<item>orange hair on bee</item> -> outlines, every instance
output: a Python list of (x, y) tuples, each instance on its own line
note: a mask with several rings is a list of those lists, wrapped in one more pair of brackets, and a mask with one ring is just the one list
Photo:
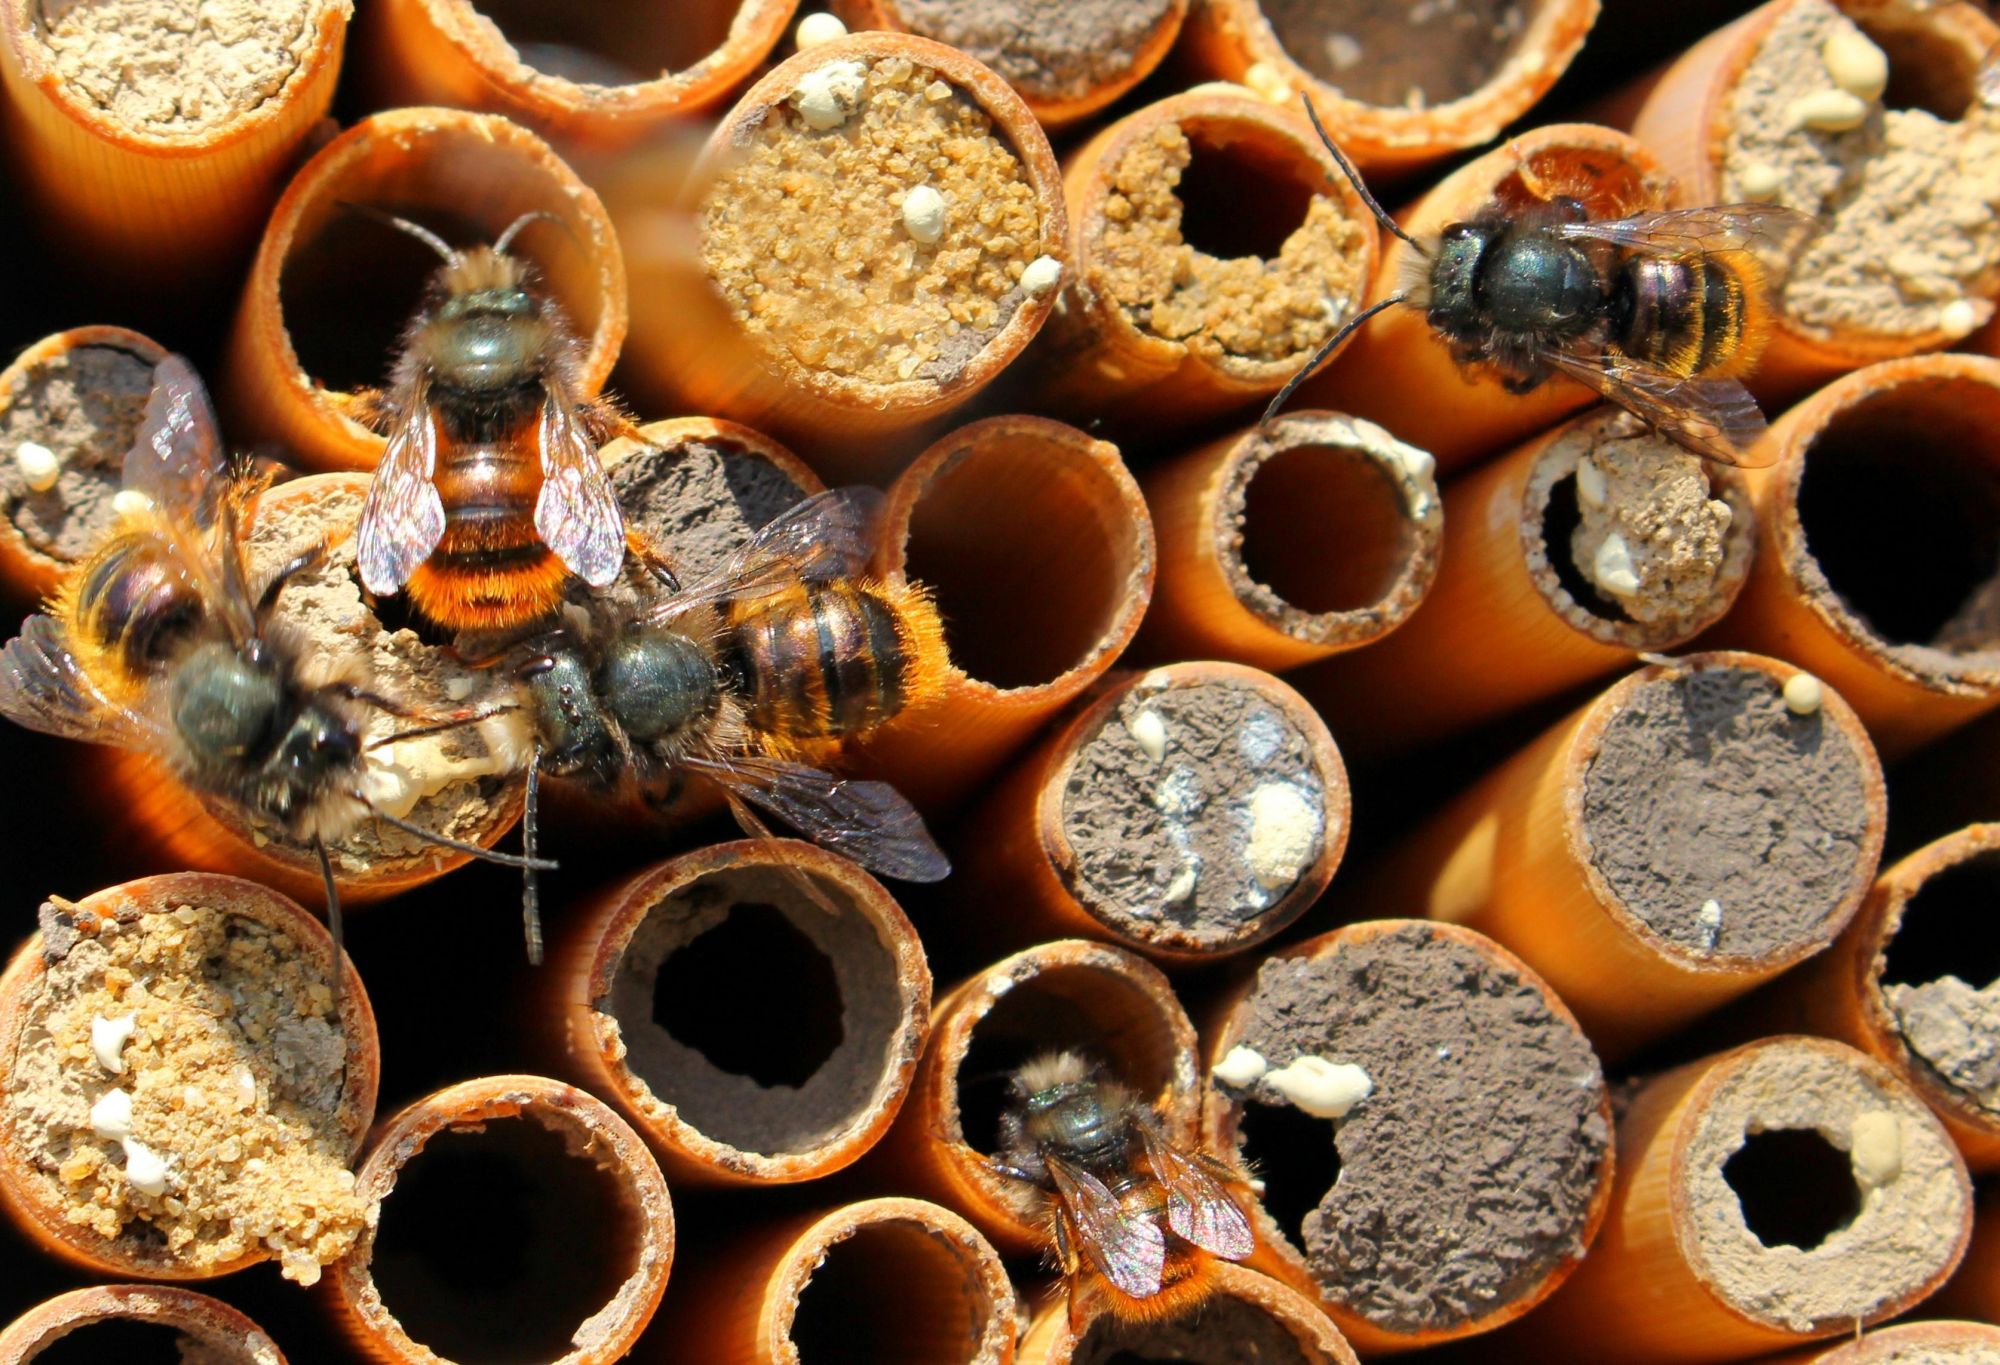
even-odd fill
[(1114, 1318), (1133, 1323), (1159, 1323), (1177, 1318), (1209, 1299), (1215, 1291), (1212, 1255), (1188, 1244), (1171, 1245), (1163, 1270), (1162, 1287), (1154, 1294), (1136, 1299), (1115, 1287), (1087, 1262), (1081, 1263), (1073, 1293), (1083, 1293), (1103, 1306)]
[(1737, 334), (1733, 348), (1722, 362), (1709, 368), (1706, 373), (1718, 376), (1742, 376), (1754, 370), (1771, 337), (1774, 313), (1770, 281), (1761, 262), (1749, 251), (1731, 250), (1708, 253), (1707, 261), (1735, 277), (1740, 289), (1740, 309), (1735, 321)]
[(563, 563), (551, 553), (541, 553), (514, 565), (490, 571), (471, 571), (453, 564), (441, 572), (428, 562), (414, 571), (405, 587), (411, 606), (425, 618), (453, 631), (499, 631), (552, 615), (561, 604), (570, 575)]
[(950, 663), (942, 621), (929, 590), (921, 585), (904, 582), (870, 581), (865, 586), (868, 592), (892, 607), (908, 666), (905, 678), (905, 710), (926, 706), (943, 694)]

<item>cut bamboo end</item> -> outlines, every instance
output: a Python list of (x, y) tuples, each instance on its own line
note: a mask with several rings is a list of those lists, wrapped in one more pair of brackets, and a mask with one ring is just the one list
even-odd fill
[(1377, 752), (1404, 748), (1478, 724), (1618, 669), (1638, 653), (1674, 649), (1725, 617), (1749, 580), (1758, 537), (1751, 494), (1739, 470), (1708, 464), (1611, 407), (1599, 407), (1444, 485), (1441, 576), (1405, 626), (1369, 648), (1297, 672), (1292, 678), (1351, 747)]
[(245, 17), (253, 29), (224, 38), (212, 24), (160, 24), (90, 6), (48, 11), (34, 0), (10, 0), (0, 7), (0, 70), (13, 168), (36, 203), (35, 219), (51, 241), (95, 272), (182, 297), (198, 285), (216, 286), (254, 240), (296, 152), (331, 104), (352, 5), (346, 0), (289, 0), (260, 7)]
[(1043, 349), (1035, 393), (1055, 411), (1110, 420), (1120, 429), (1173, 432), (1198, 419), (1269, 398), (1294, 376), (1358, 309), (1378, 264), (1378, 234), (1368, 209), (1302, 114), (1226, 88), (1187, 91), (1145, 106), (1101, 131), (1066, 161), (1064, 183), (1077, 252), (1076, 268)]
[(1132, 640), (1151, 597), (1157, 557), (1143, 495), (1112, 445), (1042, 416), (1008, 415), (975, 421), (938, 441), (893, 483), (881, 524), (877, 567), (891, 579), (919, 582), (930, 589), (944, 622), (949, 665), (941, 699), (897, 716), (861, 747), (863, 763), (927, 809), (950, 804), (976, 788), (1052, 714), (1099, 678)]
[(1885, 757), (1892, 759), (2000, 704), (2000, 428), (2000, 360), (1952, 353), (1886, 361), (1842, 377), (1783, 414), (1764, 438), (1775, 464), (1747, 473), (1761, 539), (1755, 563), (1736, 608), (1710, 638), (1737, 647), (1773, 651), (1828, 681), (1855, 707)]
[(1218, 1362), (1233, 1359), (1267, 1360), (1288, 1365), (1356, 1365), (1356, 1355), (1330, 1319), (1309, 1298), (1277, 1280), (1232, 1263), (1217, 1261), (1209, 1267), (1214, 1293), (1192, 1313), (1170, 1320), (1138, 1323), (1122, 1321), (1096, 1308), (1079, 1333), (1070, 1323), (1067, 1301), (1058, 1300), (1037, 1317), (1023, 1339), (1017, 1358), (1021, 1365), (1115, 1365), (1122, 1361)]
[(167, 1357), (167, 1352), (177, 1350), (180, 1359), (211, 1362), (215, 1365), (286, 1365), (286, 1357), (267, 1333), (248, 1317), (220, 1300), (186, 1289), (162, 1285), (120, 1284), (92, 1286), (67, 1292), (33, 1306), (0, 1332), (0, 1365), (30, 1365), (37, 1360), (71, 1359), (132, 1360)]
[(1055, 937), (1097, 937), (1165, 961), (1190, 964), (1240, 952), (1279, 933), (1315, 902), (1338, 868), (1351, 825), (1350, 792), (1340, 753), (1315, 711), (1279, 679), (1240, 664), (1200, 662), (1115, 675), (1097, 690), (1096, 698), (1024, 759), (966, 824), (957, 844), (968, 912), (966, 934), (1006, 939), (1010, 946)]
[(1208, 1150), (1241, 1154), (1265, 1185), (1253, 1215), (1260, 1247), (1250, 1263), (1315, 1297), (1346, 1338), (1364, 1353), (1404, 1351), (1489, 1331), (1528, 1312), (1569, 1275), (1592, 1243), (1609, 1203), (1613, 1162), (1610, 1103), (1597, 1059), (1569, 1009), (1527, 965), (1480, 934), (1450, 925), (1391, 919), (1350, 925), (1275, 954), (1220, 1011), (1207, 1051), (1212, 1081), (1202, 1127)]
[(977, 393), (1017, 356), (1053, 309), (1069, 256), (1060, 175), (1045, 135), (1019, 97), (994, 72), (953, 48), (907, 34), (870, 31), (811, 46), (769, 72), (736, 104), (708, 142), (679, 209), (667, 208), (656, 185), (613, 193), (631, 252), (636, 308), (625, 370), (640, 397), (655, 406), (741, 419), (796, 445), (835, 483), (891, 472), (901, 452), (892, 439), (938, 419)]
[(1760, 1041), (1654, 1077), (1633, 1098), (1619, 1123), (1617, 1180), (1603, 1235), (1569, 1283), (1516, 1329), (1513, 1344), (1544, 1359), (1719, 1363), (1843, 1334), (1902, 1313), (1936, 1289), (1961, 1259), (1971, 1230), (1971, 1188), (1957, 1150), (1935, 1117), (1886, 1067), (1846, 1046), (1823, 1039), (1781, 1036)]
[(359, 1173), (357, 1193), (379, 1208), (379, 1219), (331, 1271), (330, 1308), (351, 1342), (371, 1360), (422, 1365), (445, 1359), (491, 1359), (502, 1354), (560, 1365), (598, 1365), (624, 1358), (659, 1305), (675, 1254), (674, 1216), (667, 1184), (639, 1136), (599, 1100), (552, 1079), (514, 1074), (462, 1082), (417, 1101), (383, 1124)]
[(151, 388), (153, 368), (167, 353), (148, 337), (121, 327), (87, 326), (51, 335), (26, 348), (0, 376), (0, 563), (0, 590), (21, 606), (34, 604), (51, 594), (72, 565), (87, 555), (116, 520), (111, 502), (122, 486), (122, 460), (138, 429)]
[(1009, 0), (978, 6), (931, 3), (927, 0), (833, 0), (832, 7), (849, 28), (910, 32), (958, 48), (994, 70), (1013, 87), (1043, 126), (1051, 131), (1074, 125), (1112, 103), (1153, 72), (1172, 47), (1189, 10), (1189, 0), (1135, 0), (1102, 9), (1067, 7), (1050, 11), (1029, 0)]
[(1815, 217), (1818, 228), (1795, 254), (1774, 310), (1772, 337), (1750, 385), (1767, 398), (1792, 398), (1847, 369), (1956, 343), (1990, 318), (2000, 285), (2000, 231), (1989, 204), (2000, 195), (2000, 176), (1968, 149), (2000, 136), (2000, 114), (1976, 98), (1975, 72), (2000, 39), (2000, 28), (1974, 4), (1836, 6), (1824, 0), (1774, 0), (1698, 44), (1661, 76), (1634, 118), (1633, 134), (1659, 154), (1690, 204), (1770, 201)]
[(555, 10), (511, 0), (392, 0), (371, 10), (363, 32), (370, 41), (368, 82), (380, 106), (433, 105), (482, 110), (509, 116), (552, 137), (587, 146), (622, 146), (675, 119), (708, 111), (749, 78), (781, 41), (799, 0), (708, 0), (659, 6), (653, 16), (589, 7)]
[(1007, 1365), (1015, 1358), (1016, 1296), (999, 1256), (974, 1227), (947, 1209), (917, 1199), (896, 1197), (861, 1200), (815, 1216), (746, 1234), (691, 1269), (692, 1281), (677, 1284), (662, 1318), (661, 1353), (644, 1359), (739, 1362), (743, 1365), (807, 1365), (831, 1361), (949, 1361), (959, 1365)]
[(1470, 789), (1381, 862), (1351, 903), (1373, 910), (1397, 909), (1479, 929), (1522, 956), (1561, 994), (1605, 1056), (1622, 1054), (1749, 990), (1828, 946), (1854, 916), (1874, 878), (1884, 838), (1887, 806), (1879, 761), (1856, 715), (1837, 694), (1789, 665), (1750, 654), (1696, 654), (1631, 673)]
[(272, 212), (236, 314), (225, 363), (223, 397), (237, 436), (273, 441), (308, 468), (372, 470), (384, 440), (354, 419), (356, 390), (381, 385), (438, 261), (426, 245), (369, 218), (353, 206), (392, 212), (420, 221), (456, 245), (490, 242), (522, 215), (543, 212), (555, 220), (527, 225), (517, 240), (582, 345), (578, 382), (587, 396), (598, 392), (618, 355), (627, 321), (624, 267), (612, 225), (595, 193), (536, 135), (502, 117), (436, 108), (396, 109), (366, 118), (335, 138), (296, 173)]
[[(319, 644), (317, 664), (367, 679), (370, 688), (422, 715), (455, 716), (510, 702), (511, 674), (466, 666), (446, 648), (426, 645), (407, 629), (393, 629), (366, 603), (355, 569), (353, 532), (368, 484), (361, 474), (307, 476), (274, 486), (258, 501), (246, 542), (251, 580), (256, 583), (322, 539), (333, 542), (326, 563), (293, 579), (278, 598), (271, 621)], [(108, 808), (119, 810), (123, 830), (150, 858), (171, 864), (248, 876), (313, 904), (325, 896), (321, 874), (310, 847), (223, 801), (199, 795), (180, 783), (159, 759), (133, 752), (105, 749), (96, 755), (104, 782), (122, 795)], [(524, 800), (520, 758), (530, 748), (523, 713), (511, 709), (479, 723), (371, 750), (363, 786), (377, 805), (436, 834), (491, 847), (519, 820)], [(379, 822), (364, 820), (348, 835), (327, 845), (344, 903), (361, 904), (422, 885), (462, 865), (471, 858)], [(377, 711), (368, 720), (364, 741), (387, 740), (418, 722)]]
[(1971, 1318), (1990, 1323), (2000, 1316), (2000, 1201), (1993, 1198), (1990, 1183), (1978, 1198), (1970, 1245), (1960, 1265), (1936, 1296), (1926, 1303), (1926, 1311), (1936, 1315)]
[(1189, 67), (1215, 78), (1245, 84), (1276, 103), (1295, 103), (1307, 91), (1335, 139), (1360, 168), (1393, 174), (1490, 140), (1534, 105), (1571, 63), (1598, 15), (1598, 0), (1542, 0), (1522, 6), (1519, 25), (1495, 25), (1486, 9), (1421, 16), (1415, 8), (1364, 5), (1324, 8), (1272, 0), (1195, 0), (1182, 45)]
[(349, 1169), (373, 1116), (381, 1064), (374, 1016), (353, 964), (341, 960), (340, 1016), (331, 1018), (334, 947), (318, 921), (297, 903), (238, 878), (184, 872), (135, 880), (71, 903), (53, 899), (42, 906), (41, 925), (0, 975), (0, 1089), (9, 1112), (0, 1128), (0, 1203), (21, 1233), (43, 1251), (96, 1275), (180, 1280), (213, 1278), (265, 1260), (279, 1259), (287, 1277), (310, 1284), (354, 1243), (368, 1216)]
[(578, 1078), (607, 1096), (644, 1132), (678, 1182), (770, 1185), (818, 1178), (854, 1162), (885, 1133), (906, 1098), (929, 1027), (932, 981), (914, 928), (882, 886), (855, 865), (811, 845), (787, 840), (746, 840), (704, 848), (657, 865), (594, 903), (564, 951), (560, 1008), (548, 1014)]
[(1058, 940), (1015, 953), (960, 983), (939, 1000), (908, 1105), (870, 1163), (870, 1169), (959, 1211), (1009, 1254), (1047, 1251), (1048, 1237), (1043, 1196), (990, 1168), (987, 1158), (1000, 1147), (1000, 1114), (1008, 1076), (1024, 1062), (1052, 1050), (1079, 1050), (1096, 1059), (1165, 1117), (1172, 1137), (1193, 1140), (1199, 1104), (1200, 1071), (1195, 1030), (1164, 975), (1133, 953), (1089, 941)]
[(1927, 1321), (1897, 1325), (1869, 1333), (1857, 1340), (1832, 1347), (1818, 1346), (1770, 1359), (1765, 1365), (1982, 1365), (2000, 1358), (2000, 1328), (1984, 1322), (1959, 1321)]
[(1324, 412), (1295, 412), (1151, 467), (1141, 479), (1159, 542), (1160, 576), (1135, 648), (1158, 658), (1223, 658), (1276, 671), (1369, 644), (1398, 628), (1423, 601), (1437, 575), (1443, 537), (1442, 507), (1429, 456), (1367, 421)]
[[(1300, 392), (1300, 404), (1355, 414), (1382, 423), (1402, 439), (1432, 454), (1443, 475), (1520, 442), (1597, 401), (1593, 393), (1573, 381), (1554, 377), (1525, 394), (1510, 394), (1498, 379), (1463, 372), (1421, 308), (1394, 306), (1361, 326), (1336, 362), (1318, 373)], [(1625, 134), (1597, 125), (1573, 123), (1530, 129), (1457, 170), (1396, 217), (1420, 242), (1471, 218), (1500, 198), (1533, 201), (1528, 181), (1588, 185), (1640, 211), (1665, 207), (1669, 185), (1649, 150)], [(1367, 301), (1378, 304), (1424, 274), (1422, 262), (1404, 241), (1390, 240)]]

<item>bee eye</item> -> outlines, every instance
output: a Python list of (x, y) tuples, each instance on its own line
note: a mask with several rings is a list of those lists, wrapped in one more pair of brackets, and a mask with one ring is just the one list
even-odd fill
[(176, 676), (171, 703), (174, 726), (186, 744), (197, 753), (210, 758), (234, 757), (252, 750), (268, 734), (282, 698), (276, 678), (258, 670), (225, 646), (207, 646), (191, 657)]

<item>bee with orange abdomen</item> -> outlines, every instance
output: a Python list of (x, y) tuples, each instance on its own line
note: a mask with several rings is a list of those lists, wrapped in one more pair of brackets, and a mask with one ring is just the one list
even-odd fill
[(389, 389), (367, 410), (388, 439), (359, 522), (357, 560), (364, 586), (379, 596), (405, 591), (415, 612), (449, 631), (503, 632), (538, 623), (558, 609), (571, 575), (594, 587), (606, 586), (620, 573), (627, 541), (620, 507), (596, 453), (602, 443), (630, 427), (608, 402), (584, 400), (579, 391), (577, 347), (557, 306), (536, 288), (527, 265), (507, 252), (518, 231), (543, 214), (530, 214), (512, 224), (492, 246), (455, 251), (429, 230), (400, 219), (388, 220), (435, 249), (445, 260), (407, 334)]
[(1072, 1323), (1081, 1323), (1087, 1303), (1099, 1300), (1116, 1317), (1158, 1320), (1182, 1313), (1211, 1294), (1211, 1257), (1240, 1262), (1251, 1255), (1256, 1245), (1248, 1218), (1230, 1191), (1243, 1178), (1210, 1155), (1185, 1152), (1168, 1137), (1162, 1117), (1127, 1087), (1075, 1052), (1064, 1051), (1037, 1057), (1013, 1074), (1001, 1120), (1001, 1147), (993, 1169), (1047, 1193), (1051, 1236), (1059, 1265), (1070, 1282)]

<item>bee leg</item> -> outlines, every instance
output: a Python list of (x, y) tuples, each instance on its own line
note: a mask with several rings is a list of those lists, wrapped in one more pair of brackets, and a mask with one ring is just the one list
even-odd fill
[(330, 1017), (337, 1029), (340, 1025), (345, 969), (344, 930), (339, 893), (327, 850), (322, 839), (315, 834), (312, 843), (322, 877), (326, 901), (327, 921), (333, 948), (330, 982), (331, 1000)]
[(537, 826), (537, 810), (541, 748), (538, 742), (534, 747), (527, 766), (523, 818), (523, 851), (526, 863), (523, 869), (523, 919), (527, 956), (531, 965), (540, 966), (543, 960), (543, 941), (539, 910), (538, 879), (535, 866)]
[(681, 586), (677, 576), (650, 538), (636, 528), (628, 527), (626, 535), (628, 551), (643, 568), (656, 579), (670, 592), (679, 592)]
[(330, 553), (329, 542), (322, 540), (297, 556), (279, 569), (263, 587), (256, 605), (256, 615), (260, 620), (273, 609), (280, 594), (292, 579), (323, 564)]

